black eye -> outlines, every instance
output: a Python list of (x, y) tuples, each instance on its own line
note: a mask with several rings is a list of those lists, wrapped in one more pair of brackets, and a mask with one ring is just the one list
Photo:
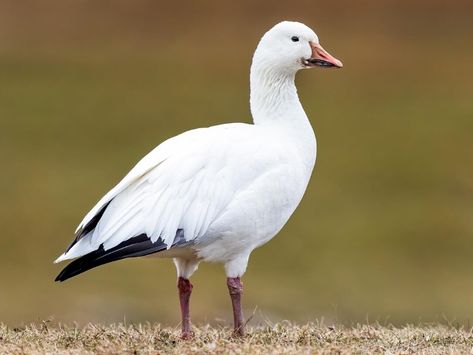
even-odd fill
[(297, 36), (292, 36), (291, 39), (293, 42), (298, 42), (299, 41), (299, 37)]

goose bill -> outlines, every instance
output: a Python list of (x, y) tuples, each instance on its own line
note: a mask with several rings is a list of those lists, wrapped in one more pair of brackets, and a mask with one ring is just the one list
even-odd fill
[(312, 48), (312, 53), (311, 58), (305, 60), (304, 63), (306, 67), (315, 67), (315, 66), (327, 68), (333, 67), (334, 68), (342, 68), (343, 66), (342, 62), (334, 57), (325, 50), (323, 48), (319, 43), (310, 42), (311, 50)]

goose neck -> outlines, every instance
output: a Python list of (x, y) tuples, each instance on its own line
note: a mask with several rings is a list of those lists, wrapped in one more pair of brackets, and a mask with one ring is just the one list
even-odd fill
[(306, 122), (307, 118), (298, 98), (297, 91), (295, 84), (295, 73), (260, 68), (257, 66), (252, 66), (250, 77), (250, 106), (253, 119), (255, 124), (264, 124), (279, 123), (282, 121), (303, 120)]

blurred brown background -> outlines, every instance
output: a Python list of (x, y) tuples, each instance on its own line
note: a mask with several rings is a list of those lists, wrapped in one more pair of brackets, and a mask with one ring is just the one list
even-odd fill
[[(252, 53), (261, 35), (275, 23), (285, 19), (302, 21), (316, 30), (325, 48), (345, 62), (343, 71), (310, 70), (299, 74), (297, 88), (318, 137), (318, 161), (310, 186), (299, 209), (278, 237), (253, 253), (244, 281), (246, 287), (244, 303), (248, 315), (257, 307), (259, 318), (305, 321), (323, 317), (331, 322), (379, 321), (384, 322), (453, 321), (467, 324), (473, 312), (473, 142), (473, 3), (469, 1), (210, 1), (186, 2), (136, 1), (11, 1), (0, 1), (0, 280), (0, 321), (13, 325), (54, 317), (59, 322), (157, 321), (173, 325), (179, 323), (174, 270), (171, 260), (135, 259), (110, 264), (58, 285), (52, 281), (63, 265), (51, 263), (65, 249), (84, 214), (145, 154), (164, 139), (191, 128), (233, 121), (250, 121), (248, 106), (248, 73)], [(230, 307), (222, 266), (205, 264), (195, 275), (192, 308), (194, 322), (217, 322), (230, 319)]]

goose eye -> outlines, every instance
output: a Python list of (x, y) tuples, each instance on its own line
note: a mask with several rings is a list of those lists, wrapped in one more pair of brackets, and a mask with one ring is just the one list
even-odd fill
[(297, 36), (293, 36), (292, 38), (291, 36), (291, 40), (294, 42), (298, 42), (299, 41), (299, 37)]

